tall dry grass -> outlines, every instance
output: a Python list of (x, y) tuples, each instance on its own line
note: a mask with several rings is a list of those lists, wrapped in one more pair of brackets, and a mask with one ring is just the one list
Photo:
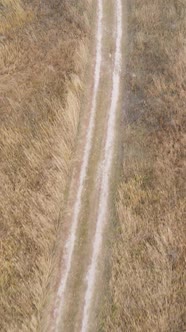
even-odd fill
[(117, 219), (112, 251), (111, 272), (109, 286), (109, 294), (105, 305), (103, 318), (100, 327), (100, 331), (125, 332), (181, 332), (186, 331), (186, 291), (185, 286), (186, 274), (185, 266), (186, 254), (184, 211), (185, 200), (184, 173), (185, 122), (184, 115), (186, 105), (186, 2), (182, 0), (134, 0), (129, 4), (128, 49), (128, 62), (127, 66), (124, 125), (123, 169), (116, 202)]
[(39, 1), (0, 0), (0, 152), (1, 156), (0, 171), (1, 194), (0, 203), (0, 332), (36, 331), (45, 296), (46, 287), (51, 268), (52, 255), (59, 224), (59, 214), (62, 207), (69, 174), (77, 130), (80, 107), (79, 102), (83, 83), (82, 79), (87, 57), (87, 47), (89, 35), (89, 27), (88, 18), (90, 10), (90, 1), (70, 0), (53, 0)]

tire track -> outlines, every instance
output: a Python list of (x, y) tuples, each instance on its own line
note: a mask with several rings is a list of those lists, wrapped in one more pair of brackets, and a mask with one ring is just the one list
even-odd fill
[(69, 237), (65, 246), (65, 254), (63, 258), (65, 267), (60, 273), (60, 283), (58, 288), (57, 293), (54, 309), (54, 323), (51, 331), (59, 332), (59, 325), (61, 321), (62, 312), (65, 300), (65, 292), (70, 271), (71, 270), (72, 260), (75, 244), (78, 225), (79, 215), (80, 214), (82, 197), (87, 171), (90, 155), (92, 144), (94, 130), (95, 124), (95, 120), (97, 101), (100, 80), (102, 57), (102, 46), (103, 28), (102, 24), (103, 14), (103, 4), (102, 0), (98, 0), (97, 19), (96, 47), (96, 59), (94, 75), (94, 82), (92, 102), (90, 117), (89, 123), (86, 136), (86, 143), (83, 155), (83, 160), (81, 168), (79, 184), (76, 197), (75, 204), (73, 210), (73, 215), (72, 224)]
[[(108, 217), (108, 213), (110, 189), (110, 183), (115, 146), (115, 132), (116, 118), (119, 105), (120, 85), (120, 79), (122, 63), (122, 0), (114, 0), (108, 3), (103, 0), (97, 0), (97, 22), (95, 42), (95, 63), (90, 84), (93, 82), (93, 88), (88, 86), (86, 94), (87, 105), (85, 113), (86, 117), (82, 122), (83, 127), (80, 131), (80, 138), (77, 153), (79, 164), (74, 168), (67, 206), (71, 211), (65, 223), (70, 222), (69, 234), (63, 251), (62, 242), (60, 242), (59, 261), (59, 266), (57, 271), (57, 280), (55, 286), (50, 322), (45, 331), (58, 332), (84, 332), (95, 330), (93, 319), (96, 309), (93, 300), (96, 295), (96, 288), (102, 272), (97, 270), (103, 248), (103, 233)], [(98, 183), (94, 181), (99, 169)], [(110, 31), (114, 32), (110, 36)]]
[(114, 149), (115, 127), (116, 116), (117, 106), (119, 98), (120, 78), (122, 58), (122, 4), (121, 0), (117, 0), (115, 5), (116, 7), (116, 43), (114, 63), (113, 82), (112, 89), (111, 104), (109, 114), (108, 124), (106, 138), (106, 144), (104, 154), (102, 173), (101, 186), (100, 199), (99, 203), (96, 230), (95, 236), (93, 244), (93, 252), (90, 266), (87, 275), (87, 287), (85, 295), (85, 300), (83, 314), (82, 325), (81, 332), (88, 332), (88, 326), (89, 318), (94, 291), (96, 278), (96, 273), (98, 262), (99, 255), (101, 250), (103, 235), (104, 226), (107, 212), (108, 205), (109, 191), (109, 186), (112, 163)]

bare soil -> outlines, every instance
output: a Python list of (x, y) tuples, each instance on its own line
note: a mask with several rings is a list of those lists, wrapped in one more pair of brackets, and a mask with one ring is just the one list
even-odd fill
[(91, 56), (92, 62), (87, 75), (87, 86), (82, 104), (82, 111), (84, 115), (81, 119), (78, 140), (70, 190), (62, 217), (67, 236), (65, 241), (61, 242), (59, 234), (56, 269), (54, 271), (50, 290), (51, 294), (47, 311), (44, 315), (42, 331), (97, 331), (98, 325), (97, 313), (101, 304), (102, 285), (100, 281), (104, 274), (104, 260), (105, 226), (110, 220), (110, 211), (112, 204), (110, 197), (112, 170), (112, 161), (117, 162), (118, 152), (114, 153), (116, 133), (115, 128), (115, 122), (119, 120), (121, 104), (119, 102), (121, 65), (120, 60), (122, 44), (122, 17), (120, 9), (120, 1), (107, 3), (101, 0), (96, 3), (95, 10), (97, 14), (94, 41)]

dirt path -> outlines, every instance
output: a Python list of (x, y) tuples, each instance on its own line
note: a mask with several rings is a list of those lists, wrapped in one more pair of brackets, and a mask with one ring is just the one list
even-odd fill
[(102, 251), (105, 226), (109, 218), (110, 194), (110, 186), (115, 149), (117, 115), (120, 107), (119, 99), (120, 97), (122, 62), (122, 0), (109, 1), (103, 0), (97, 0), (95, 37), (95, 59), (93, 65), (90, 69), (83, 105), (83, 114), (80, 127), (76, 158), (67, 204), (66, 212), (63, 217), (64, 223), (61, 242), (66, 241), (65, 248), (59, 245), (59, 257), (57, 273), (58, 277), (54, 284), (51, 298), (52, 308), (49, 317), (46, 321), (43, 331), (63, 331), (68, 332), (79, 331), (83, 332), (96, 331), (95, 321), (97, 308), (100, 300), (99, 280), (103, 271), (102, 262)]

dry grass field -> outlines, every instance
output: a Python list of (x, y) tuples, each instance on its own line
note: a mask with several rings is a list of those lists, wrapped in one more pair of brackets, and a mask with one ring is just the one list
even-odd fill
[(127, 66), (125, 104), (123, 150), (123, 168), (121, 180), (119, 184), (116, 204), (117, 214), (116, 230), (112, 248), (112, 256), (109, 297), (104, 309), (104, 316), (99, 331), (110, 332), (186, 332), (186, 289), (184, 285), (186, 279), (185, 256), (186, 251), (184, 213), (184, 161), (185, 131), (184, 113), (186, 108), (186, 0), (133, 0), (129, 2), (128, 49), (128, 62)]
[(52, 256), (59, 225), (59, 213), (63, 205), (64, 196), (74, 147), (78, 124), (80, 95), (83, 84), (83, 73), (87, 57), (87, 46), (90, 32), (88, 18), (91, 0), (48, 0), (42, 1), (0, 0), (0, 152), (1, 156), (0, 169), (0, 181), (1, 185), (0, 210), (1, 217), (0, 226), (0, 332), (36, 331), (39, 321), (47, 284), (51, 269)]

